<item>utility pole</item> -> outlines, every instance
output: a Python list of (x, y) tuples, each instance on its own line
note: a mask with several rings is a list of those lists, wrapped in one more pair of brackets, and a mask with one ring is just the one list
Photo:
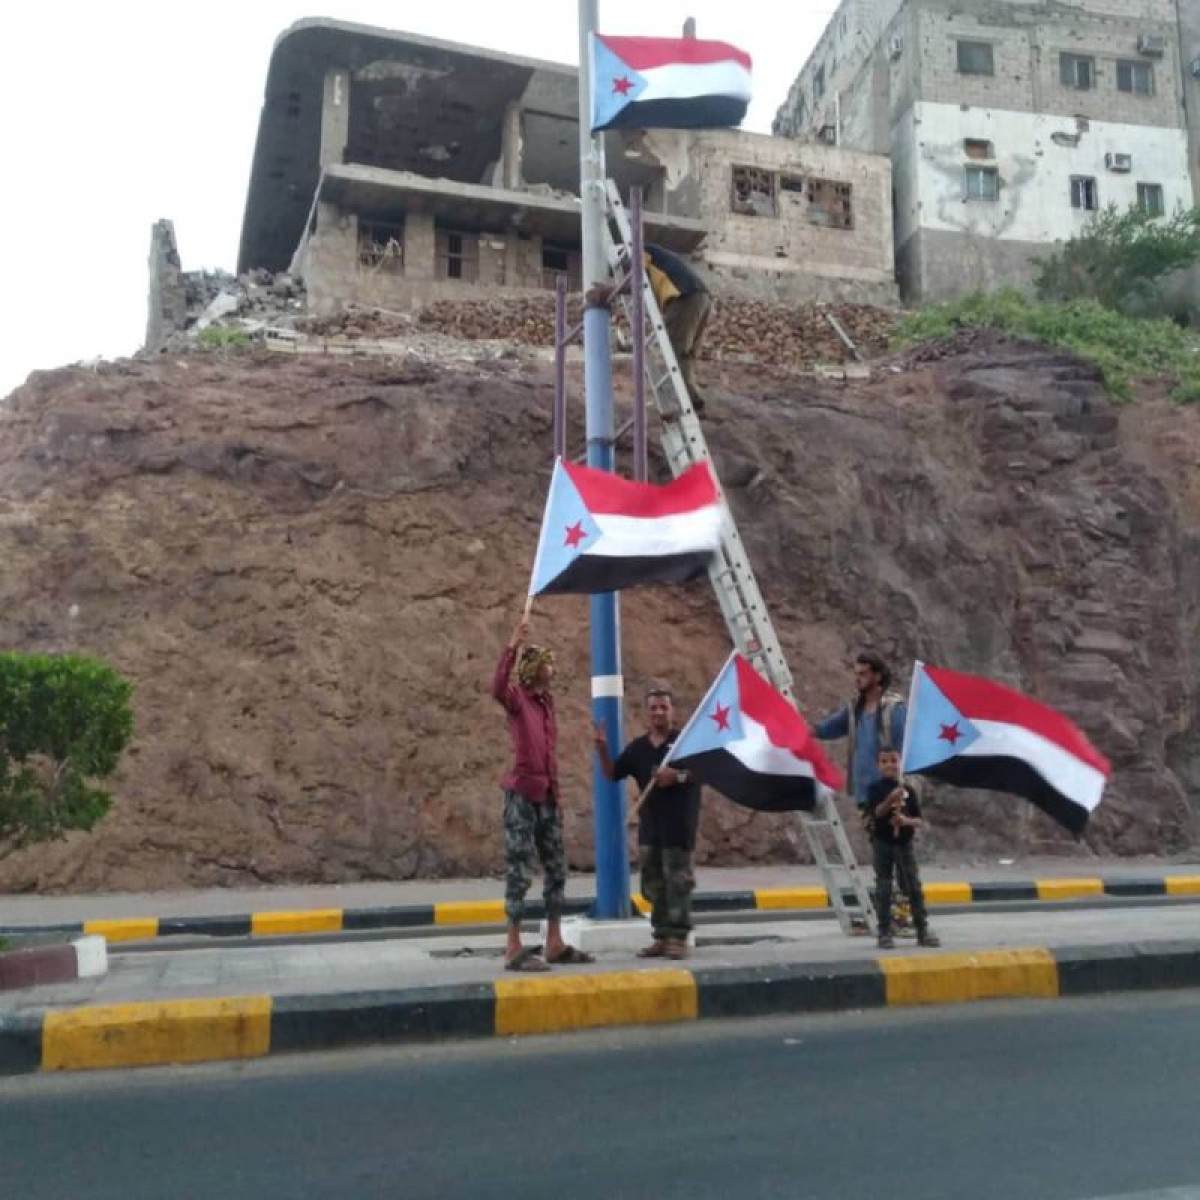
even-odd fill
[[(603, 140), (591, 134), (592, 84), (590, 35), (598, 30), (598, 0), (579, 0), (579, 105), (582, 284), (585, 295), (584, 327), (587, 463), (591, 467), (609, 471), (614, 470), (614, 430), (610, 315), (607, 306), (589, 304), (585, 296), (594, 285), (605, 282), (608, 274), (603, 239), (606, 217), (606, 175)], [(626, 813), (623, 785), (610, 783), (594, 761), (593, 774), (597, 919), (629, 917), (630, 879), (625, 827)], [(590, 596), (592, 718), (603, 727), (614, 752), (625, 742), (622, 707), (624, 686), (621, 672), (619, 606), (616, 592)]]

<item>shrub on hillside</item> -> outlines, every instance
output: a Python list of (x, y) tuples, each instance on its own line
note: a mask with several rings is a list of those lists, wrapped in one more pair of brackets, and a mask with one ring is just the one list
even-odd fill
[(96, 784), (113, 773), (132, 735), (131, 684), (102, 662), (80, 656), (0, 653), (0, 852), (59, 837), (69, 830), (90, 830), (109, 809), (112, 797)]
[(1167, 319), (1147, 319), (1122, 315), (1090, 298), (1061, 303), (1034, 302), (1012, 288), (989, 294), (976, 294), (921, 310), (900, 322), (895, 339), (902, 345), (951, 336), (966, 328), (990, 328), (1072, 351), (1100, 368), (1110, 393), (1118, 399), (1130, 400), (1135, 378), (1164, 378), (1172, 381), (1176, 400), (1200, 401), (1200, 337)]

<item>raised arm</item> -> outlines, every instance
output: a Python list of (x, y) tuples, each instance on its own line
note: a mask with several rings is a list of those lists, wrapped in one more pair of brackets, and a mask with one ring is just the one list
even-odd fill
[(813, 724), (813, 732), (819, 740), (834, 740), (848, 736), (849, 730), (849, 709), (848, 705), (842, 705), (838, 710)]
[(520, 648), (528, 636), (528, 620), (522, 619), (515, 628), (500, 657), (493, 679), (491, 693), (493, 698), (510, 710), (515, 706), (516, 690), (511, 680), (511, 673)]

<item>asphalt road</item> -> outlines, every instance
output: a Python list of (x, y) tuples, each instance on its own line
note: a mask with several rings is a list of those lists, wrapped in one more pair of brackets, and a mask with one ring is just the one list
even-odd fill
[(289, 1058), (258, 1063), (87, 1075), (22, 1077), (0, 1081), (0, 1195), (25, 1200), (444, 1200), (555, 1199), (902, 1200), (1193, 1200), (1200, 1197), (1200, 993), (1097, 1000), (999, 1004), (728, 1023)]

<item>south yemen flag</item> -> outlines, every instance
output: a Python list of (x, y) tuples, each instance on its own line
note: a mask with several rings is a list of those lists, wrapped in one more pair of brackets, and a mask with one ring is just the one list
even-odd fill
[(737, 126), (744, 118), (751, 96), (751, 57), (728, 43), (691, 38), (671, 39), (608, 36), (594, 33), (591, 40), (592, 96), (592, 132), (608, 129), (680, 128), (689, 129)]
[(695, 773), (698, 779), (735, 802), (751, 809), (773, 812), (815, 809), (818, 799), (844, 785), (844, 776), (828, 759), (794, 705), (761, 677), (745, 657), (734, 652), (676, 741), (665, 762)]
[(1111, 766), (1073, 722), (1058, 711), (987, 679), (917, 663), (915, 667), (907, 712), (902, 767), (905, 773), (924, 775), (958, 786), (1008, 792), (1029, 800), (1075, 834), (1081, 833), (1100, 800)]
[(697, 463), (665, 486), (630, 481), (611, 473), (556, 460), (530, 585), (530, 594), (610, 592), (646, 583), (681, 583), (702, 576), (720, 546), (723, 526), (722, 507), (712, 473), (706, 462)]

